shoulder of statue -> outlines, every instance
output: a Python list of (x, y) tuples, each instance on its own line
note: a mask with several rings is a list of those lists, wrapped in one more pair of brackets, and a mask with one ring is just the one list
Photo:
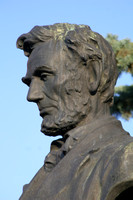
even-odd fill
[[(102, 169), (101, 168), (102, 179), (101, 179), (103, 187), (102, 192), (102, 198), (100, 199), (112, 200), (116, 199), (117, 196), (129, 188), (132, 188), (133, 186), (133, 139), (130, 137), (125, 137), (125, 141), (121, 141), (114, 145), (114, 143), (111, 147), (111, 151), (106, 151), (109, 149), (106, 149), (102, 158), (103, 158)], [(111, 152), (110, 153), (110, 154), (107, 153)], [(104, 157), (105, 155), (105, 159)], [(106, 195), (106, 199), (105, 197)]]
[(133, 138), (131, 138), (131, 142), (128, 143), (123, 149), (123, 153), (121, 157), (121, 161), (122, 165), (121, 164), (122, 171), (126, 174), (127, 178), (130, 178), (128, 179), (132, 178), (133, 181)]
[(44, 180), (44, 178), (47, 174), (44, 169), (44, 166), (40, 168), (40, 169), (33, 178), (30, 183), (23, 186), (23, 192), (19, 200), (23, 199), (27, 199), (27, 197), (32, 197), (30, 198), (34, 197), (34, 193), (35, 195), (37, 191), (40, 186)]

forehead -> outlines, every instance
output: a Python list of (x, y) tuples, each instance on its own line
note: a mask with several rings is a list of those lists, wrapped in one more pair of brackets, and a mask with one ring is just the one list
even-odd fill
[(60, 44), (56, 44), (52, 41), (53, 42), (49, 41), (51, 42), (47, 42), (39, 44), (36, 45), (31, 54), (29, 57), (27, 65), (27, 72), (26, 77), (31, 77), (38, 68), (43, 67), (47, 69), (47, 70), (54, 71), (58, 71), (60, 67), (60, 65), (61, 67), (63, 62), (64, 64), (64, 57), (63, 52), (61, 48)]

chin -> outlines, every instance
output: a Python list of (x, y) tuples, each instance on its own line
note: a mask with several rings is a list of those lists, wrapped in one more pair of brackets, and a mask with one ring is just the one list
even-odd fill
[(41, 127), (41, 132), (45, 134), (46, 135), (51, 136), (55, 136), (60, 135), (58, 133), (58, 129), (59, 129), (55, 123), (54, 124), (54, 120), (53, 117), (48, 115), (49, 116), (45, 116), (42, 122)]
[(58, 130), (48, 128), (44, 127), (41, 127), (41, 132), (46, 135), (49, 136), (53, 136), (54, 137), (60, 135), (58, 131)]
[[(76, 112), (73, 112), (75, 113), (71, 116), (70, 117), (70, 113), (65, 113), (64, 117), (60, 112), (60, 115), (57, 115), (53, 116), (49, 115), (45, 116), (42, 122), (41, 128), (41, 132), (48, 136), (56, 136), (60, 135), (62, 136), (72, 129), (76, 127), (79, 123), (80, 122), (83, 120), (86, 115), (84, 115), (84, 114), (80, 112), (80, 114)], [(61, 117), (62, 115), (62, 119)]]
[(62, 136), (66, 134), (64, 133), (66, 133), (72, 129), (76, 127), (76, 124), (66, 124), (68, 125), (65, 124), (64, 126), (60, 126), (55, 128), (56, 127), (47, 127), (44, 125), (41, 126), (41, 132), (48, 136), (55, 136), (53, 137), (61, 135)]
[(55, 121), (51, 121), (51, 120), (49, 121), (43, 120), (41, 127), (41, 132), (48, 136), (56, 136), (60, 135), (62, 136), (67, 132), (74, 128), (75, 128), (77, 123), (75, 123), (72, 121), (67, 123), (62, 121), (62, 123), (60, 123), (56, 124)]

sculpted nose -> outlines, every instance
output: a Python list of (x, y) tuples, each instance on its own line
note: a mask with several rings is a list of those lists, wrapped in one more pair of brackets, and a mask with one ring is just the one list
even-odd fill
[(43, 99), (44, 96), (42, 90), (40, 83), (36, 80), (32, 80), (32, 82), (31, 82), (27, 97), (27, 100), (30, 102), (35, 102), (35, 103), (42, 99)]

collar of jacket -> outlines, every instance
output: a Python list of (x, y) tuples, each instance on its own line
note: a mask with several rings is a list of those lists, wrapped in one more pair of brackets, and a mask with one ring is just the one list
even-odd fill
[[(50, 171), (58, 164), (61, 159), (63, 159), (66, 154), (71, 150), (89, 134), (90, 139), (91, 141), (93, 137), (93, 141), (94, 141), (102, 136), (98, 134), (96, 134), (97, 131), (96, 130), (108, 124), (113, 123), (118, 124), (116, 125), (121, 126), (121, 122), (117, 120), (113, 117), (111, 116), (107, 117), (107, 116), (101, 119), (98, 119), (89, 124), (83, 126), (77, 127), (71, 130), (67, 133), (65, 134), (64, 138), (59, 139), (52, 142), (51, 145), (51, 149), (50, 153), (46, 156), (44, 163), (44, 169), (49, 172)], [(95, 131), (95, 136), (93, 133)], [(96, 139), (94, 140), (94, 137)]]

